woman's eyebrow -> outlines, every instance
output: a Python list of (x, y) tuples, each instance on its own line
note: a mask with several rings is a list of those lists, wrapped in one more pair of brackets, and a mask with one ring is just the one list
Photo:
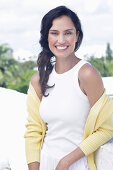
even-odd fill
[(49, 31), (57, 31), (59, 30), (54, 30), (50, 29)]
[(70, 31), (75, 29), (70, 29), (72, 28), (64, 30), (65, 31)]
[[(72, 28), (64, 30), (65, 31), (70, 31), (75, 29), (70, 29)], [(57, 31), (59, 30), (51, 29), (48, 31)]]

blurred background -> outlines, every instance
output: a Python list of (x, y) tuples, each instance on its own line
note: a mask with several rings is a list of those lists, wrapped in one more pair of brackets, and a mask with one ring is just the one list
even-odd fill
[(27, 169), (25, 158), (24, 147), (24, 140), (23, 136), (25, 131), (25, 123), (27, 115), (26, 110), (26, 95), (30, 79), (33, 74), (38, 71), (36, 64), (37, 59), (38, 55), (41, 50), (39, 43), (40, 33), (40, 26), (42, 17), (51, 9), (60, 5), (64, 5), (68, 7), (77, 13), (81, 21), (84, 36), (82, 44), (80, 48), (76, 53), (77, 57), (84, 59), (88, 61), (95, 67), (98, 69), (101, 75), (108, 95), (113, 97), (113, 0), (56, 0), (40, 0), (42, 1), (34, 0), (0, 0), (0, 108), (1, 106), (0, 115), (0, 132), (1, 136), (0, 145), (0, 170), (10, 169), (15, 170), (23, 170)]

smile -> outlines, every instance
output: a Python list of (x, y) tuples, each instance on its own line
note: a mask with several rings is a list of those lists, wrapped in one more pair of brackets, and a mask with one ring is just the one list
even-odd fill
[(56, 48), (60, 50), (64, 50), (68, 48), (68, 46), (55, 46)]

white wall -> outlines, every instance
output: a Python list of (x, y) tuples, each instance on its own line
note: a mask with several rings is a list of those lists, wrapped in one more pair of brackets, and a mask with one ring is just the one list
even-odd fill
[(25, 125), (27, 116), (26, 109), (26, 95), (22, 93), (17, 92), (13, 90), (3, 89), (5, 88), (0, 88), (0, 162), (1, 166), (5, 165), (8, 161), (11, 167), (11, 170), (27, 170), (27, 168), (25, 156), (24, 135), (26, 128), (25, 130)]

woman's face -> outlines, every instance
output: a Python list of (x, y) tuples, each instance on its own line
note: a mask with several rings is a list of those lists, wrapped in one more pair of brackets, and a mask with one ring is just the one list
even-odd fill
[(78, 37), (78, 34), (76, 33), (76, 29), (71, 19), (67, 16), (62, 16), (53, 20), (52, 26), (49, 31), (48, 37), (48, 41), (49, 47), (52, 53), (57, 57), (67, 57), (74, 54), (75, 45), (77, 41)]

